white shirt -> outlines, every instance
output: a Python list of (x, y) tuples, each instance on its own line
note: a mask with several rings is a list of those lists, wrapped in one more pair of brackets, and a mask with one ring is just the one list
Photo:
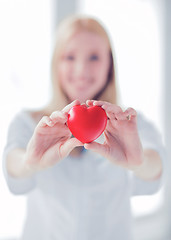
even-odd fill
[[(26, 148), (27, 144), (33, 133), (35, 127), (35, 123), (27, 111), (21, 111), (13, 120), (9, 128), (7, 142), (6, 146), (4, 150), (3, 167), (6, 180), (10, 190), (15, 194), (25, 194), (28, 196), (27, 205), (27, 217), (23, 231), (22, 240), (115, 240), (132, 240), (132, 219), (130, 207), (130, 200), (131, 196), (136, 195), (153, 194), (158, 190), (161, 184), (161, 179), (154, 181), (144, 181), (136, 177), (128, 171), (113, 164), (103, 157), (88, 150), (83, 150), (81, 158), (69, 156), (57, 164), (53, 167), (43, 171), (29, 178), (17, 179), (12, 177), (7, 173), (5, 163), (6, 156), (9, 151), (15, 148)], [(140, 115), (138, 115), (138, 130), (144, 148), (154, 149), (159, 152), (161, 158), (165, 163), (164, 152), (160, 136), (154, 126), (148, 122)]]

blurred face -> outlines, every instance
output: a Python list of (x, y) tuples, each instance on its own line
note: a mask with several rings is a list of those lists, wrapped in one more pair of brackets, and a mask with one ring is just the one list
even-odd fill
[(59, 77), (60, 84), (64, 92), (71, 101), (78, 99), (82, 102), (84, 102), (88, 99), (93, 99), (104, 87), (107, 81), (108, 74), (109, 72), (110, 62), (109, 47), (107, 43), (104, 38), (97, 34), (86, 31), (84, 31), (76, 34), (68, 41), (64, 50), (58, 65)]

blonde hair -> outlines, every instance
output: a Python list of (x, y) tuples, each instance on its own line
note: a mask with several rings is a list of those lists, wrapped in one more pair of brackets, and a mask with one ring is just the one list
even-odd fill
[(71, 16), (62, 21), (59, 25), (58, 28), (56, 35), (54, 52), (53, 52), (51, 68), (51, 72), (53, 91), (53, 101), (55, 101), (55, 103), (56, 107), (60, 110), (66, 105), (69, 103), (69, 102), (62, 89), (58, 80), (58, 71), (57, 64), (58, 62), (62, 52), (69, 39), (75, 34), (81, 31), (86, 31), (95, 33), (99, 35), (104, 38), (109, 46), (110, 51), (111, 63), (107, 83), (104, 89), (96, 96), (96, 100), (101, 100), (110, 102), (114, 104), (116, 104), (117, 103), (115, 75), (114, 59), (111, 44), (108, 36), (106, 31), (100, 22), (98, 21), (94, 18), (82, 15), (74, 15), (76, 16)]

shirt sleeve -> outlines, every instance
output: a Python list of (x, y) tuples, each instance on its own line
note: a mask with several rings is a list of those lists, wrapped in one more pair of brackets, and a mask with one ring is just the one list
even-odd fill
[(9, 190), (14, 194), (23, 194), (27, 193), (33, 189), (34, 189), (35, 185), (35, 178), (34, 176), (25, 178), (17, 178), (10, 176), (8, 172), (7, 173), (6, 162), (6, 158), (8, 153), (12, 150), (18, 148), (26, 149), (26, 147), (33, 133), (33, 127), (30, 120), (27, 115), (24, 114), (24, 112), (20, 112), (14, 117), (9, 126), (7, 136), (6, 144), (3, 153), (3, 157), (2, 164), (4, 176), (6, 180)]
[(140, 195), (150, 195), (156, 193), (162, 186), (165, 180), (167, 172), (167, 167), (166, 154), (161, 134), (159, 132), (152, 122), (147, 121), (143, 115), (142, 114), (138, 114), (138, 130), (141, 141), (144, 150), (145, 149), (151, 149), (155, 150), (159, 154), (162, 161), (163, 172), (161, 177), (160, 178), (156, 180), (146, 181), (141, 179), (137, 177), (133, 174), (131, 174), (132, 184), (132, 194), (133, 196)]

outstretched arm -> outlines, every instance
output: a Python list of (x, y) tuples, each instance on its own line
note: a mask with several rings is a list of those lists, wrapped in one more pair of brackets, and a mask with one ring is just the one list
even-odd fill
[(139, 166), (133, 167), (132, 169), (134, 173), (136, 176), (145, 180), (155, 180), (159, 178), (161, 176), (162, 172), (162, 163), (161, 159), (159, 155), (155, 150), (150, 149), (146, 149), (142, 152), (144, 153), (144, 158), (143, 163)]
[(95, 142), (90, 143), (84, 145), (86, 149), (90, 149), (102, 155), (106, 158), (112, 162), (129, 170), (134, 171), (135, 175), (145, 180), (154, 180), (160, 177), (162, 170), (162, 162), (159, 155), (155, 150), (149, 149), (143, 149), (139, 136), (137, 126), (137, 114), (134, 109), (130, 108), (123, 112), (121, 108), (113, 104), (107, 102), (99, 101), (88, 100), (86, 104), (90, 106), (95, 105), (101, 106), (105, 110), (108, 117), (108, 122), (104, 133), (105, 135), (105, 142), (102, 144)]
[(54, 112), (49, 116), (44, 116), (40, 121), (36, 127), (34, 132), (28, 144), (26, 149), (21, 149), (17, 148), (9, 152), (7, 156), (6, 162), (7, 170), (10, 175), (14, 177), (27, 177), (33, 174), (38, 171), (45, 169), (54, 165), (58, 162), (64, 158), (77, 146), (81, 146), (83, 145), (80, 141), (75, 138), (71, 138), (71, 133), (68, 128), (66, 124), (68, 116), (68, 111), (72, 106), (80, 104), (79, 100), (75, 100), (75, 101), (65, 107), (62, 111), (58, 111)]

